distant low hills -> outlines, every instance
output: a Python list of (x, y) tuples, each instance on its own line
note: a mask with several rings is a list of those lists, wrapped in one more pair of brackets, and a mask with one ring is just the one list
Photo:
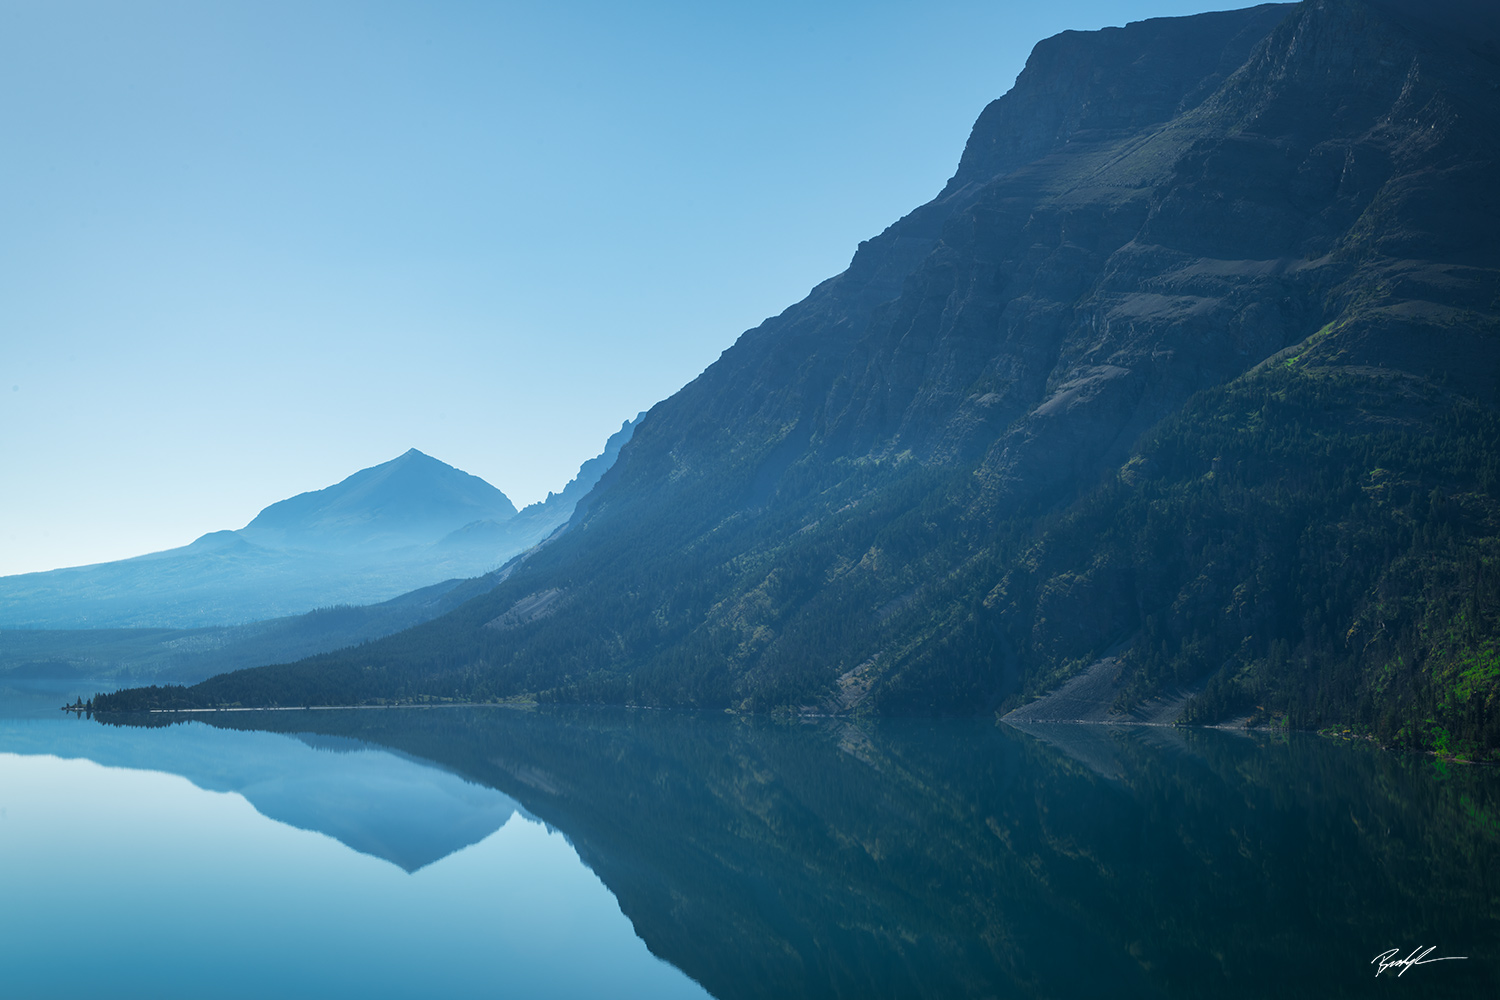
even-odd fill
[[(115, 562), (0, 578), (0, 629), (187, 628), (222, 627), (298, 615), (333, 605), (370, 605), (444, 581), (484, 575), (565, 525), (577, 501), (607, 469), (634, 428), (628, 420), (564, 491), (519, 511), (497, 487), (413, 449), (391, 461), (358, 472), (332, 486), (271, 504), (242, 529), (212, 532), (183, 547)], [(408, 625), (414, 620), (400, 615), (381, 619)], [(300, 656), (314, 650), (288, 646)]]
[(446, 580), (376, 604), (326, 606), (298, 615), (260, 620), (238, 625), (184, 628), (0, 629), (0, 677), (10, 680), (51, 680), (85, 679), (123, 684), (156, 683), (193, 683), (218, 673), (272, 663), (282, 663), (376, 639), (436, 618), (496, 585), (498, 573), (466, 580)]

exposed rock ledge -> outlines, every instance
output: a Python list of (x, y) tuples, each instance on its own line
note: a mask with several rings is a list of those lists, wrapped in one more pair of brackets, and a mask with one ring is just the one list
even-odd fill
[(1112, 706), (1121, 689), (1119, 657), (1111, 656), (1098, 660), (1054, 691), (1007, 714), (1002, 721), (1019, 726), (1034, 723), (1078, 723), (1168, 726), (1176, 723), (1186, 703), (1196, 690), (1178, 689), (1139, 704), (1129, 712), (1117, 712)]

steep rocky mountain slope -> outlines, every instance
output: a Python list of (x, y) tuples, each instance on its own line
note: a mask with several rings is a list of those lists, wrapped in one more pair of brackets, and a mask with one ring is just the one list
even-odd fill
[(459, 527), (483, 519), (512, 519), (518, 510), (502, 492), (486, 482), (413, 449), (393, 460), (358, 472), (326, 489), (304, 493), (268, 506), (236, 535), (266, 547), (331, 550), (386, 550), (429, 544)]
[(214, 679), (180, 698), (244, 702), (517, 696), (755, 709), (987, 712), (1015, 706), (1107, 656), (1118, 709), (1169, 690), (1188, 694), (1187, 717), (1366, 726), (1385, 738), (1481, 753), (1500, 749), (1499, 557), (1500, 241), (1500, 29), (1492, 7), (1458, 2), (1310, 0), (1056, 36), (1039, 44), (1013, 89), (980, 115), (954, 177), (937, 197), (859, 248), (847, 270), (742, 338), (698, 379), (653, 409), (561, 536), (511, 568), (498, 588), (439, 620), (350, 654)]

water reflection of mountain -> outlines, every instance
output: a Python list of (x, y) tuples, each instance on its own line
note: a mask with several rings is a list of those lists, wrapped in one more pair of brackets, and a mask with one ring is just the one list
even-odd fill
[(314, 732), (392, 747), (500, 790), (563, 832), (611, 890), (647, 945), (723, 999), (752, 997), (1366, 995), (1373, 977), (1372, 957), (1387, 948), (1429, 945), (1470, 959), (1411, 970), (1401, 981), (1403, 994), (1448, 996), (1496, 986), (1500, 913), (1500, 780), (1487, 769), (1435, 770), (1431, 762), (1308, 738), (1260, 742), (1213, 732), (1135, 735), (1091, 728), (1072, 749), (983, 723), (937, 722), (779, 726), (765, 721), (628, 711), (539, 713), (482, 710), (231, 713), (209, 720), (220, 727)]
[(272, 733), (223, 733), (201, 725), (177, 726), (168, 731), (76, 724), (72, 719), (44, 721), (0, 719), (0, 752), (88, 759), (101, 765), (176, 774), (209, 791), (239, 793), (262, 815), (298, 828), (323, 833), (359, 852), (378, 857), (411, 873), (491, 835), (519, 809), (514, 801), (492, 787), (476, 784), (426, 762), (348, 738), (299, 733), (294, 740)]

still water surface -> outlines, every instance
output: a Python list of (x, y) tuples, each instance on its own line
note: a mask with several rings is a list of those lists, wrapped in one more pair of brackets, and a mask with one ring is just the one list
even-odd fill
[[(1021, 732), (989, 721), (775, 722), (652, 712), (473, 709), (238, 713), (145, 728), (64, 717), (55, 692), (3, 691), (0, 710), (0, 995), (24, 997), (814, 997), (1494, 995), (1500, 972), (1500, 783), (1493, 768), (1455, 767), (1306, 736), (1277, 740), (1223, 733), (1069, 727)], [(1463, 959), (1376, 974), (1376, 954), (1426, 948)]]

